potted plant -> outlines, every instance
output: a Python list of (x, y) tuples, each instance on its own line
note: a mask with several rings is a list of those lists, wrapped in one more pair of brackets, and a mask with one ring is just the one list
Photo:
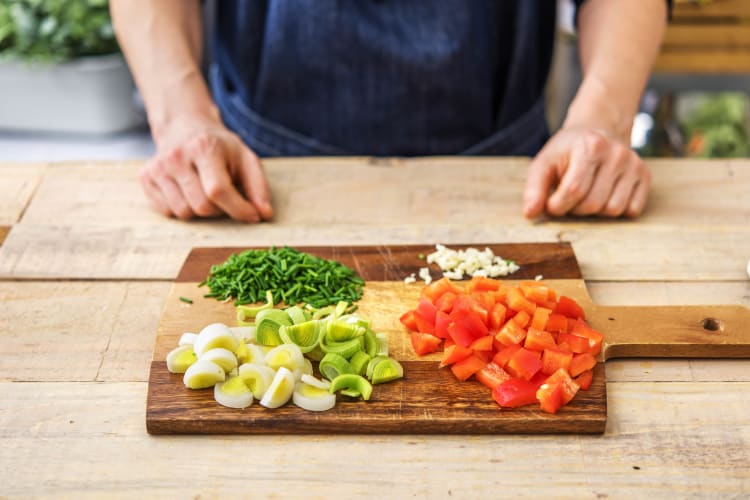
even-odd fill
[(143, 117), (134, 104), (134, 84), (116, 42), (109, 14), (107, 0), (3, 0), (0, 4), (0, 129), (86, 133), (112, 133), (128, 129), (143, 123)]

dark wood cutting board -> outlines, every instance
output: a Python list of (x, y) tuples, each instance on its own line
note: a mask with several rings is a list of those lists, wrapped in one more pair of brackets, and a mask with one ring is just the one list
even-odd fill
[[(215, 403), (212, 390), (188, 390), (182, 383), (182, 376), (167, 372), (165, 359), (184, 331), (196, 332), (214, 321), (234, 325), (234, 305), (203, 298), (208, 289), (196, 287), (208, 275), (211, 265), (223, 262), (230, 254), (241, 252), (241, 248), (194, 248), (188, 256), (168, 296), (158, 330), (149, 378), (146, 421), (149, 434), (199, 433), (204, 434), (313, 434), (334, 433), (467, 434), (496, 433), (601, 433), (605, 430), (607, 411), (604, 360), (615, 357), (750, 357), (750, 337), (741, 333), (750, 322), (750, 310), (742, 306), (603, 307), (592, 304), (571, 246), (566, 243), (530, 243), (526, 244), (454, 245), (450, 248), (489, 247), (498, 255), (522, 265), (509, 282), (542, 276), (555, 290), (578, 300), (586, 310), (588, 322), (606, 335), (600, 363), (596, 366), (591, 389), (579, 392), (573, 401), (554, 415), (545, 414), (536, 406), (503, 410), (492, 400), (489, 390), (477, 382), (458, 383), (448, 369), (438, 369), (439, 353), (419, 358), (412, 353), (408, 334), (398, 320), (400, 315), (417, 304), (421, 284), (405, 284), (402, 279), (426, 264), (418, 255), (431, 253), (435, 247), (423, 245), (328, 247), (297, 247), (303, 251), (340, 262), (356, 270), (367, 283), (358, 313), (371, 319), (375, 330), (389, 334), (391, 354), (403, 363), (406, 374), (402, 380), (376, 386), (370, 402), (341, 398), (334, 409), (323, 413), (307, 412), (290, 404), (272, 411), (255, 403), (244, 410), (229, 409)], [(432, 276), (440, 276), (440, 270), (431, 265)], [(180, 301), (180, 297), (193, 299), (192, 305)]]

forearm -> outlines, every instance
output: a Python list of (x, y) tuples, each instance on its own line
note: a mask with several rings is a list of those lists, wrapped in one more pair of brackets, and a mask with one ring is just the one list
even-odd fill
[(657, 56), (666, 25), (667, 16), (665, 0), (588, 0), (581, 8), (578, 19), (579, 29), (579, 50), (583, 71), (583, 81), (568, 111), (563, 127), (583, 127), (599, 129), (628, 144), (633, 119), (638, 109), (640, 99), (654, 61)]
[(182, 115), (199, 115), (218, 120), (219, 115), (200, 71), (202, 40), (201, 9), (198, 0), (110, 0), (110, 7), (114, 26), (119, 41), (143, 98), (154, 138), (158, 143), (165, 130), (173, 120)]

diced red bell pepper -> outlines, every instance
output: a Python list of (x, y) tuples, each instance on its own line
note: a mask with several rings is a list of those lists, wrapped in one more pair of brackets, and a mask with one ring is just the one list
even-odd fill
[(419, 310), (414, 310), (414, 320), (416, 323), (417, 331), (424, 333), (434, 334), (435, 330), (434, 317), (431, 321), (422, 314)]
[(573, 356), (573, 352), (566, 352), (556, 349), (545, 349), (542, 355), (542, 365), (541, 372), (550, 375), (560, 369), (568, 370)]
[(591, 353), (585, 352), (586, 353), (575, 354), (573, 357), (568, 370), (571, 376), (575, 377), (588, 370), (591, 370), (596, 364), (596, 360)]
[(412, 332), (411, 335), (411, 340), (412, 346), (416, 354), (421, 356), (427, 354), (437, 351), (438, 348), (442, 340), (440, 338), (428, 333)]
[(485, 335), (477, 338), (474, 341), (469, 347), (471, 350), (478, 351), (493, 351), (493, 344), (494, 338), (490, 335)]
[(451, 365), (451, 370), (456, 377), (461, 381), (465, 381), (485, 366), (488, 363), (474, 353), (466, 358)]
[(502, 281), (495, 279), (487, 277), (479, 276), (473, 276), (467, 285), (467, 290), (470, 294), (475, 291), (495, 291), (499, 290), (502, 285)]
[(573, 398), (580, 388), (576, 382), (571, 378), (567, 371), (559, 369), (545, 380), (544, 385), (558, 385), (562, 386), (563, 394), (562, 393), (563, 404), (569, 403)]
[(450, 338), (447, 330), (448, 326), (451, 322), (451, 320), (448, 314), (442, 311), (438, 310), (436, 314), (435, 324), (434, 331), (434, 335), (440, 338), (445, 339)]
[(502, 327), (495, 337), (499, 342), (505, 345), (520, 344), (524, 339), (526, 335), (526, 330), (519, 326), (513, 319), (506, 321), (505, 325)]
[(416, 310), (416, 312), (433, 325), (435, 322), (435, 318), (437, 310), (434, 304), (429, 300), (425, 297), (420, 297)]
[(519, 287), (526, 298), (537, 305), (545, 304), (548, 300), (548, 287), (536, 282), (522, 282)]
[(575, 378), (576, 384), (577, 382), (582, 390), (588, 390), (592, 384), (593, 378), (593, 369), (585, 371)]
[(462, 291), (450, 280), (446, 278), (442, 278), (432, 282), (424, 287), (422, 290), (421, 295), (429, 299), (434, 304), (440, 296), (447, 292), (458, 294)]
[(585, 315), (583, 310), (579, 304), (573, 299), (567, 296), (561, 295), (558, 300), (557, 306), (555, 312), (563, 315), (567, 317), (576, 319), (580, 318), (585, 319)]
[[(466, 346), (470, 345), (474, 339), (483, 336), (488, 335), (489, 331), (486, 325), (476, 311), (464, 309), (456, 309), (449, 315), (452, 322), (447, 329), (449, 334), (456, 342)], [(453, 331), (458, 333), (450, 333)]]
[(508, 362), (513, 355), (521, 348), (520, 344), (512, 344), (507, 346), (500, 350), (494, 355), (493, 360), (494, 363), (503, 368), (505, 368)]
[(535, 304), (524, 297), (521, 291), (516, 288), (512, 288), (507, 291), (506, 302), (508, 307), (516, 311), (526, 311), (531, 317), (536, 309), (536, 304)]
[(437, 298), (435, 302), (435, 306), (438, 311), (442, 311), (446, 313), (450, 313), (452, 311), (455, 301), (457, 298), (457, 294), (450, 291), (447, 291)]
[(579, 319), (576, 323), (571, 332), (572, 334), (587, 338), (589, 342), (589, 352), (596, 355), (601, 351), (604, 335), (593, 329), (583, 320)]
[(544, 331), (545, 330), (552, 333), (567, 333), (568, 329), (568, 325), (567, 318), (561, 314), (555, 313), (549, 315)]
[(536, 398), (539, 402), (542, 410), (548, 413), (555, 414), (563, 404), (563, 388), (561, 384), (555, 384), (553, 385), (546, 383), (539, 387), (535, 395)]
[(417, 324), (414, 317), (414, 310), (410, 310), (401, 315), (399, 319), (402, 324), (410, 331), (417, 331)]
[(551, 310), (544, 307), (538, 306), (535, 311), (531, 322), (530, 327), (539, 330), (546, 330), (546, 326), (550, 316)]
[(531, 317), (526, 311), (521, 310), (511, 319), (523, 328), (526, 328), (529, 324)]
[(506, 380), (510, 379), (510, 375), (502, 368), (492, 362), (489, 362), (481, 369), (475, 373), (475, 376), (478, 381), (491, 389), (493, 389)]
[(489, 331), (497, 333), (505, 322), (506, 310), (506, 306), (498, 301), (493, 307), (489, 315)]
[(557, 346), (555, 340), (551, 334), (545, 331), (535, 329), (532, 327), (527, 330), (527, 334), (524, 343), (524, 347), (531, 350), (542, 351), (546, 349), (555, 349)]
[(512, 355), (505, 368), (512, 376), (529, 380), (541, 369), (542, 365), (539, 352), (533, 351), (523, 348), (521, 348)]
[(497, 386), (493, 391), (493, 399), (502, 407), (514, 408), (538, 402), (537, 401), (536, 394), (538, 385), (522, 379), (514, 378), (510, 378)]
[(455, 363), (464, 359), (474, 353), (470, 348), (459, 345), (454, 343), (455, 344), (446, 345), (444, 348), (444, 354), (442, 359), (440, 363), (441, 368)]
[(568, 345), (572, 352), (577, 353), (589, 352), (589, 343), (588, 339), (575, 335), (564, 333), (560, 333), (558, 336), (558, 347), (564, 343)]

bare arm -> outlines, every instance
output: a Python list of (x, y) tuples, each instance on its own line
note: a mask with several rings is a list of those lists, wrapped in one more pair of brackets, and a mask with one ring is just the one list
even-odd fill
[(642, 161), (629, 147), (632, 122), (664, 33), (667, 17), (665, 0), (587, 0), (579, 14), (579, 48), (584, 74), (584, 79), (569, 109), (561, 130), (555, 134), (531, 164), (524, 202), (524, 213), (532, 218), (545, 210), (552, 215), (576, 214), (580, 215), (637, 216), (644, 210), (650, 183), (650, 173)]
[[(225, 213), (238, 220), (256, 221), (272, 217), (267, 185), (259, 159), (239, 139), (224, 126), (200, 70), (202, 39), (201, 7), (198, 0), (110, 0), (110, 7), (117, 36), (145, 103), (149, 121), (158, 152), (142, 169), (140, 177), (144, 190), (154, 206), (163, 213), (185, 219), (201, 216), (216, 216)], [(243, 193), (237, 190), (235, 184), (241, 185)]]

